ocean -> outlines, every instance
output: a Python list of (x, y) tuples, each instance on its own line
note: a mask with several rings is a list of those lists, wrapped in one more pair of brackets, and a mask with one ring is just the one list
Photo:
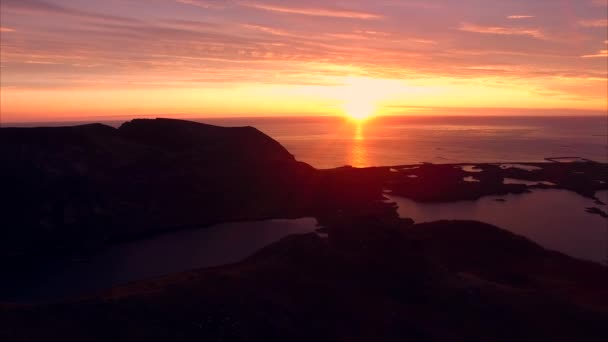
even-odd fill
[[(422, 163), (519, 162), (538, 162), (550, 157), (579, 157), (601, 162), (608, 162), (608, 113), (606, 117), (596, 116), (524, 117), (520, 116), (410, 116), (378, 117), (359, 122), (342, 117), (290, 117), (189, 119), (195, 121), (224, 126), (253, 126), (280, 142), (299, 160), (318, 168), (331, 168), (349, 165), (356, 167), (381, 166)], [(65, 125), (69, 123), (30, 123), (19, 126), (50, 126)], [(121, 121), (105, 122), (116, 127)]]
[(359, 167), (412, 164), (424, 162), (437, 163), (502, 162), (538, 162), (550, 157), (579, 157), (601, 162), (608, 162), (608, 117), (485, 117), (481, 116), (459, 117), (411, 117), (401, 116), (397, 117), (379, 117), (360, 122), (338, 117), (251, 118), (211, 119), (198, 121), (225, 126), (254, 126), (278, 141), (300, 160), (319, 168), (330, 168), (348, 165)]

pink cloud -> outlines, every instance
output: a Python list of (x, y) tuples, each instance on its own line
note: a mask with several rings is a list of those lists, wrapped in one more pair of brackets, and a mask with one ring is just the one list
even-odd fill
[(253, 30), (259, 31), (273, 35), (280, 36), (291, 36), (294, 35), (284, 30), (279, 29), (260, 25), (244, 24), (243, 23), (242, 27)]
[(583, 58), (595, 58), (608, 57), (608, 50), (602, 50), (597, 53), (597, 54), (586, 55), (580, 56)]
[(578, 22), (579, 25), (585, 27), (608, 27), (608, 19), (597, 19), (595, 20), (582, 20)]
[(486, 34), (504, 35), (527, 36), (539, 39), (545, 39), (545, 35), (538, 29), (522, 28), (516, 28), (496, 26), (483, 26), (474, 24), (464, 23), (458, 28), (462, 31)]
[(289, 7), (285, 6), (268, 4), (253, 2), (242, 2), (241, 5), (247, 7), (268, 11), (281, 13), (305, 15), (309, 16), (332, 17), (341, 18), (362, 19), (366, 20), (381, 19), (383, 16), (376, 14), (364, 12), (347, 10), (336, 9), (320, 7)]
[(175, 0), (176, 2), (184, 4), (190, 5), (207, 9), (221, 9), (226, 8), (226, 1), (221, 1), (199, 0)]
[(524, 19), (528, 19), (535, 18), (535, 16), (529, 15), (509, 15), (511, 16), (507, 16), (507, 19), (515, 20)]

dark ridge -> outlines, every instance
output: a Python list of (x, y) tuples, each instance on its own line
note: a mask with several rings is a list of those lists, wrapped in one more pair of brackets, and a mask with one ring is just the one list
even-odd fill
[(394, 212), (394, 208), (382, 203), (381, 189), (387, 173), (385, 169), (342, 169), (319, 171), (297, 160), (279, 143), (252, 127), (227, 128), (179, 120), (157, 119), (153, 120), (133, 120), (116, 129), (98, 124), (69, 127), (27, 128), (2, 128), (0, 136), (0, 176), (4, 183), (0, 199), (3, 213), (0, 217), (0, 264), (19, 269), (28, 262), (39, 262), (57, 254), (68, 253), (85, 253), (111, 243), (178, 229), (199, 227), (221, 222), (250, 219), (313, 216), (328, 220), (335, 212)]
[(155, 120), (134, 120), (124, 124), (118, 129), (99, 124), (65, 127), (21, 128), (1, 128), (0, 133), (0, 176), (2, 180), (0, 228), (0, 264), (18, 268), (25, 262), (42, 260), (50, 255), (102, 247), (108, 243), (180, 228), (201, 226), (228, 221), (293, 215), (288, 197), (298, 197), (303, 190), (299, 183), (311, 177), (314, 169), (298, 161), (276, 141), (252, 127), (226, 128), (178, 120), (159, 119)]
[(125, 123), (119, 127), (119, 131), (122, 137), (143, 143), (147, 145), (169, 150), (205, 153), (216, 158), (226, 157), (231, 158), (294, 160), (293, 156), (277, 142), (253, 127), (222, 127), (182, 120), (166, 119), (137, 119)]

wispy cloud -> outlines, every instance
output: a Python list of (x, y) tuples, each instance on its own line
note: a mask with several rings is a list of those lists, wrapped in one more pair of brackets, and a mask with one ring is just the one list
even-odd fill
[(385, 1), (382, 3), (389, 6), (400, 7), (420, 8), (423, 9), (439, 9), (445, 7), (439, 3), (434, 3), (430, 1), (415, 1), (393, 0), (389, 1)]
[(596, 54), (584, 55), (580, 57), (584, 58), (595, 58), (608, 57), (608, 50), (602, 50)]
[(581, 26), (586, 27), (608, 27), (608, 19), (597, 19), (595, 20), (581, 20), (577, 23)]
[(0, 32), (15, 32), (15, 29), (14, 29), (7, 27), (1, 27), (0, 25)]
[(606, 7), (608, 7), (608, 0), (591, 0), (590, 3), (595, 6)]
[(260, 25), (244, 24), (243, 23), (242, 27), (253, 30), (259, 31), (273, 35), (280, 36), (292, 36), (292, 34), (284, 30), (279, 29)]
[(511, 15), (506, 17), (508, 18), (506, 19), (517, 20), (524, 19), (528, 19), (535, 18), (535, 16), (531, 15)]
[(222, 9), (226, 8), (229, 2), (230, 1), (206, 0), (175, 0), (176, 2), (184, 4), (190, 5), (207, 9)]
[(293, 14), (312, 16), (344, 18), (371, 20), (376, 19), (380, 19), (384, 16), (378, 14), (356, 11), (319, 7), (292, 7), (253, 2), (240, 2), (242, 6), (268, 11), (280, 13)]
[(1, 4), (4, 9), (17, 12), (40, 14), (49, 14), (70, 16), (93, 20), (99, 20), (119, 22), (132, 22), (136, 20), (122, 17), (91, 12), (62, 6), (49, 2), (38, 0), (2, 0)]
[(517, 28), (497, 26), (483, 26), (474, 24), (466, 23), (462, 23), (459, 29), (462, 31), (486, 34), (503, 35), (528, 36), (539, 39), (545, 39), (545, 35), (539, 29), (521, 28)]

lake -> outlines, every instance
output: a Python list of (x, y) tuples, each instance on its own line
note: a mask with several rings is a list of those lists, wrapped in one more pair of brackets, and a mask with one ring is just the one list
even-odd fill
[[(488, 196), (475, 201), (461, 201), (446, 203), (418, 203), (409, 199), (387, 194), (384, 195), (398, 205), (399, 216), (413, 218), (417, 223), (440, 220), (476, 220), (492, 224), (532, 240), (546, 248), (558, 251), (576, 258), (604, 263), (608, 260), (608, 219), (584, 211), (588, 207), (599, 207), (592, 200), (565, 190), (544, 190), (538, 189), (526, 194), (512, 194), (504, 196)], [(598, 196), (604, 203), (608, 203), (608, 191), (600, 191)], [(606, 206), (599, 206), (606, 212)], [(505, 201), (496, 201), (499, 197)]]
[(289, 235), (310, 233), (319, 228), (316, 219), (310, 218), (290, 219), (282, 219), (226, 223), (198, 229), (177, 231), (131, 242), (114, 245), (95, 255), (82, 259), (61, 260), (45, 265), (27, 279), (24, 283), (8, 293), (1, 293), (0, 301), (31, 302), (39, 302), (54, 301), (100, 290), (137, 280), (147, 279), (171, 273), (238, 262), (253, 254), (264, 247)]

